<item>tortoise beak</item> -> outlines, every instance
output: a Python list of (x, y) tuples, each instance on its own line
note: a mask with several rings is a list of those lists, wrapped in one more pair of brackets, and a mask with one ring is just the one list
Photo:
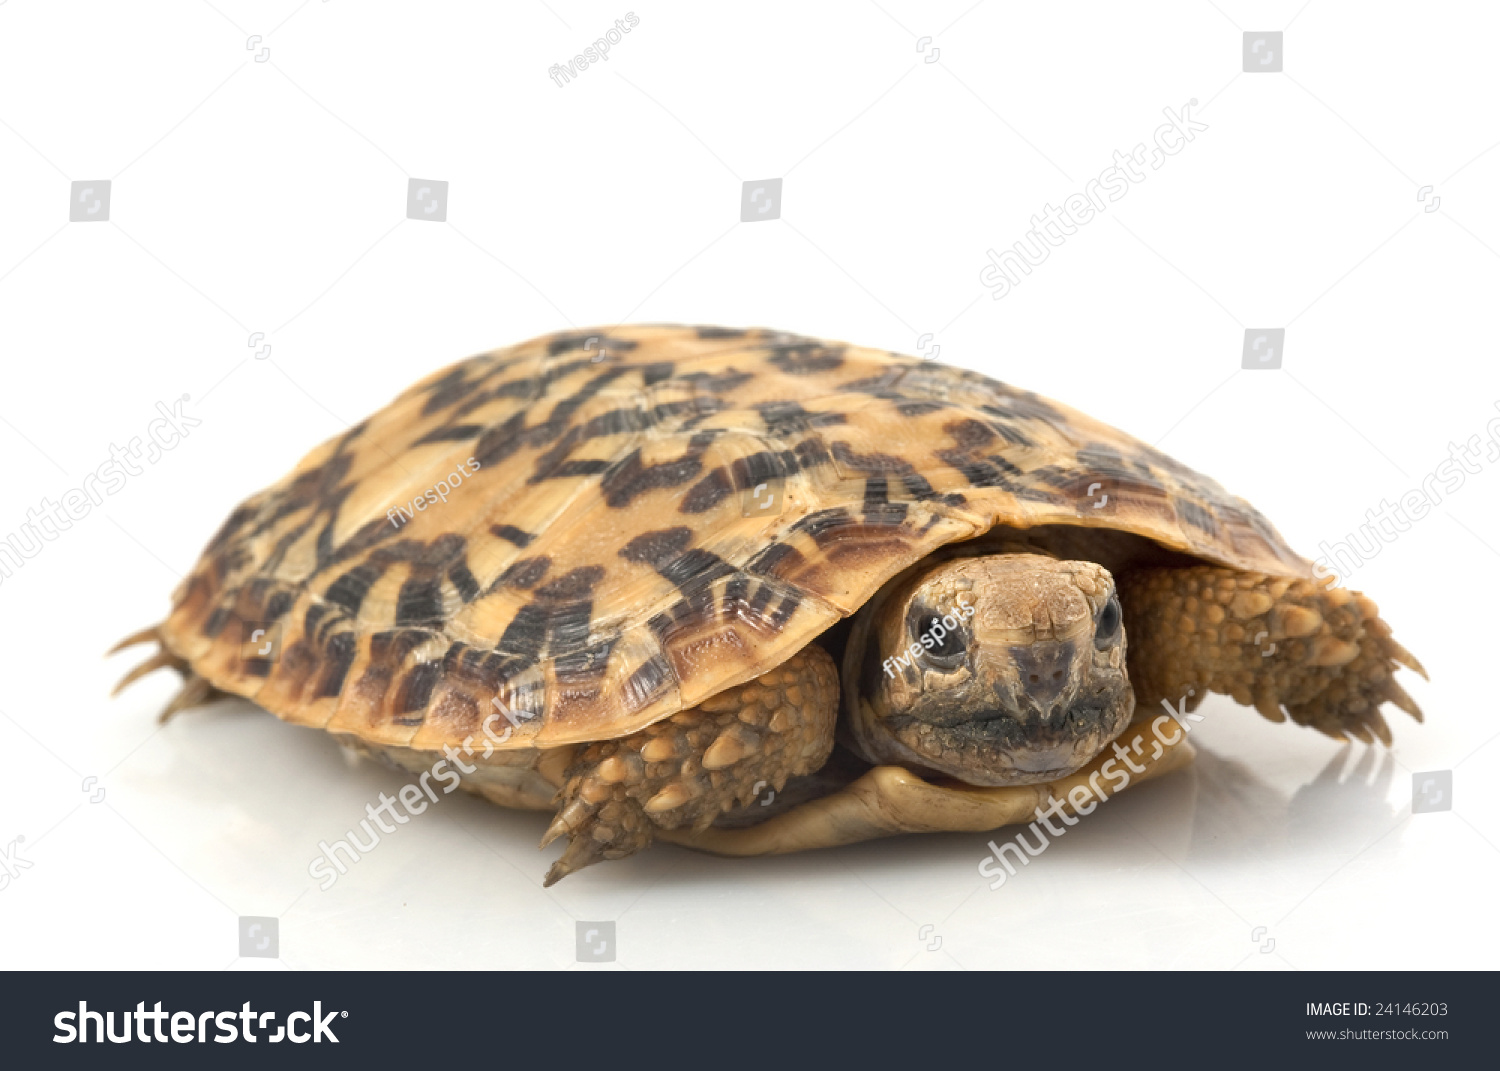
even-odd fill
[(1071, 771), (1077, 764), (1078, 757), (1077, 748), (1071, 744), (1042, 749), (1027, 749), (1017, 751), (1012, 757), (1013, 764), (1016, 769), (1028, 773), (1051, 773), (1055, 771)]

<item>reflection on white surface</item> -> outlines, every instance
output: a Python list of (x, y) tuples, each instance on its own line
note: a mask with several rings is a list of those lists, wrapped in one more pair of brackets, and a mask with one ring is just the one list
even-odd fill
[[(1103, 804), (996, 891), (977, 871), (989, 848), (982, 834), (911, 836), (795, 856), (726, 860), (660, 844), (632, 858), (591, 868), (546, 891), (539, 884), (553, 853), (535, 849), (546, 820), (456, 793), (387, 835), (326, 893), (306, 873), (320, 847), (359, 822), (366, 806), (409, 780), (372, 762), (350, 765), (329, 736), (284, 725), (243, 701), (227, 701), (156, 729), (150, 711), (171, 689), (166, 677), (94, 724), (127, 759), (105, 779), (109, 797), (96, 805), (56, 769), (21, 770), (39, 810), (50, 797), (74, 809), (52, 831), (27, 841), (27, 868), (3, 891), (3, 946), (13, 966), (356, 967), (572, 967), (578, 963), (577, 923), (615, 923), (618, 967), (821, 966), (1001, 969), (1132, 965), (1260, 968), (1483, 964), (1494, 925), (1483, 904), (1498, 855), (1454, 812), (1410, 815), (1410, 777), (1399, 760), (1401, 737), (1426, 730), (1399, 726), (1396, 751), (1336, 745), (1289, 726), (1272, 726), (1223, 699), (1209, 699), (1193, 766)], [(280, 959), (238, 958), (237, 916), (278, 918)], [(0, 722), (11, 754), (25, 742), (15, 724)]]

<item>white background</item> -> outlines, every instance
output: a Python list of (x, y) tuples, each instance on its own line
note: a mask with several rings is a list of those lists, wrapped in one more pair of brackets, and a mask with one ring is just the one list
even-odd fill
[[(1111, 801), (994, 892), (978, 874), (984, 835), (917, 836), (794, 857), (727, 861), (663, 845), (542, 889), (541, 818), (454, 796), (392, 835), (326, 893), (307, 877), (308, 862), (404, 779), (370, 764), (349, 769), (331, 740), (234, 701), (155, 724), (177, 680), (161, 672), (112, 701), (107, 690), (138, 656), (101, 657), (113, 640), (164, 615), (170, 590), (235, 503), (423, 374), (460, 357), (557, 329), (637, 320), (761, 325), (914, 353), (929, 332), (946, 360), (1061, 399), (1154, 443), (1255, 502), (1305, 554), (1355, 528), (1383, 498), (1395, 501), (1497, 415), (1495, 296), (1500, 279), (1500, 89), (1492, 7), (1338, 2), (1031, 5), (994, 3), (468, 4), (224, 0), (121, 4), (8, 0), (0, 20), (0, 538), (145, 431), (158, 403), (190, 395), (191, 434), (0, 584), (0, 844), (27, 862), (0, 891), (0, 965), (18, 967), (574, 967), (576, 921), (617, 923), (617, 966), (972, 968), (1127, 966), (1238, 968), (1495, 967), (1500, 941), (1495, 660), (1500, 479), (1490, 464), (1355, 575), (1433, 676), (1402, 675), (1428, 722), (1390, 710), (1395, 748), (1347, 747), (1214, 698), (1203, 706), (1195, 768)], [(1075, 234), (1000, 302), (979, 286), (986, 251), (1022, 239), (1031, 215), (1079, 190), (1194, 97), (1207, 130)], [(602, 35), (632, 4), (640, 24), (598, 64), (561, 88), (546, 72)], [(1241, 74), (1242, 32), (1285, 29), (1285, 72)], [(238, 915), (279, 918), (280, 959), (237, 959)], [(742, 181), (784, 178), (780, 220), (738, 223)], [(71, 180), (112, 180), (108, 222), (67, 223)], [(1282, 370), (1239, 370), (1246, 329), (1287, 328)], [(1411, 815), (1413, 773), (1453, 770), (1453, 810)], [(446, 223), (406, 219), (409, 177), (449, 182)]]

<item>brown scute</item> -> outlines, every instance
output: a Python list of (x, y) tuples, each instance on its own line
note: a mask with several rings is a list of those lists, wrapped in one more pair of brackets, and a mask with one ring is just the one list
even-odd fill
[(823, 440), (817, 436), (812, 436), (797, 443), (794, 449), (794, 453), (800, 469), (811, 469), (830, 464), (832, 459)]
[(536, 589), (536, 596), (540, 599), (561, 601), (577, 599), (588, 595), (592, 588), (603, 578), (605, 571), (603, 567), (590, 565), (578, 568)]
[(228, 606), (218, 606), (207, 617), (202, 627), (202, 636), (212, 639), (217, 638), (231, 618), (231, 612)]
[(805, 559), (795, 547), (784, 543), (773, 543), (765, 548), (748, 563), (747, 567), (750, 572), (776, 577), (789, 577), (797, 568), (805, 563)]
[(860, 454), (847, 443), (840, 441), (832, 443), (831, 450), (834, 458), (841, 466), (862, 474), (910, 473), (914, 470), (912, 462), (904, 458), (873, 452), (866, 454)]
[(816, 412), (808, 411), (796, 401), (779, 401), (759, 404), (755, 407), (760, 413), (767, 433), (778, 438), (786, 438), (796, 433), (805, 432), (815, 427), (836, 426), (846, 422), (844, 413), (826, 411)]
[(760, 451), (753, 454), (735, 459), (732, 468), (732, 482), (734, 487), (742, 491), (752, 490), (763, 482), (770, 480), (781, 480), (796, 473), (800, 467), (794, 454), (789, 451), (775, 453), (768, 451)]
[(518, 548), (525, 548), (533, 540), (531, 535), (512, 525), (506, 524), (492, 524), (489, 529), (492, 534), (511, 543)]
[(695, 478), (702, 469), (701, 450), (690, 449), (681, 457), (653, 464), (642, 463), (640, 451), (633, 452), (619, 465), (604, 475), (600, 489), (609, 505), (618, 509), (627, 508), (638, 497), (650, 491), (677, 487)]
[(702, 513), (713, 508), (729, 494), (732, 489), (730, 480), (724, 468), (719, 466), (711, 471), (694, 485), (684, 497), (678, 508), (680, 512), (692, 514)]
[(532, 588), (547, 572), (550, 565), (550, 559), (544, 556), (515, 560), (497, 580), (495, 586), (508, 585), (521, 589)]
[(844, 347), (837, 345), (830, 346), (820, 343), (807, 343), (772, 347), (772, 353), (768, 361), (790, 375), (809, 376), (836, 370), (844, 363)]
[(951, 438), (960, 451), (967, 452), (986, 447), (996, 439), (996, 433), (980, 420), (970, 418), (954, 421), (944, 426), (942, 431)]
[(448, 690), (430, 704), (424, 724), (435, 724), (460, 739), (481, 734), (483, 717), (479, 704), (471, 696), (455, 690)]
[(692, 540), (692, 529), (683, 526), (644, 533), (630, 541), (619, 551), (619, 555), (629, 561), (655, 565), (664, 563), (682, 553)]
[(400, 626), (440, 626), (445, 618), (441, 582), (434, 578), (413, 576), (402, 585), (398, 599), (395, 623)]
[(441, 665), (436, 662), (424, 662), (417, 665), (409, 672), (403, 681), (394, 707), (403, 714), (395, 719), (398, 724), (421, 724), (421, 712), (425, 711), (433, 689), (441, 673)]
[(244, 526), (259, 514), (253, 499), (236, 508), (224, 522), (205, 548), (205, 553), (215, 552), (227, 544), (241, 531)]
[(679, 373), (678, 378), (693, 385), (699, 389), (711, 393), (717, 393), (735, 390), (753, 378), (753, 374), (729, 368), (719, 372), (691, 372)]
[(325, 646), (321, 678), (316, 693), (318, 698), (339, 696), (342, 692), (349, 667), (353, 660), (357, 638), (352, 632), (334, 634)]
[[(624, 326), (567, 332), (470, 358), (425, 377), (367, 420), (312, 450), (291, 474), (232, 510), (177, 593), (162, 635), (172, 652), (214, 687), (253, 699), (288, 721), (355, 733), (368, 743), (440, 749), (475, 733), (497, 698), (522, 719), (503, 747), (551, 746), (627, 735), (775, 667), (867, 600), (887, 578), (943, 545), (976, 537), (991, 528), (1106, 527), (1212, 564), (1277, 577), (1310, 577), (1310, 568), (1255, 509), (1157, 450), (1059, 404), (970, 372), (888, 353), (760, 329)], [(280, 658), (240, 658), (246, 623), (269, 621), (282, 631)], [(393, 525), (387, 513), (420, 497), (462, 464), (468, 475), (441, 500)], [(778, 488), (774, 509), (757, 516), (748, 492), (765, 482)], [(1086, 489), (1096, 482), (1111, 486), (1110, 510), (1092, 511)], [(1336, 661), (1347, 652), (1329, 645), (1315, 657)]]
[(644, 386), (649, 387), (664, 380), (671, 378), (675, 367), (669, 362), (659, 362), (643, 366), (640, 370)]

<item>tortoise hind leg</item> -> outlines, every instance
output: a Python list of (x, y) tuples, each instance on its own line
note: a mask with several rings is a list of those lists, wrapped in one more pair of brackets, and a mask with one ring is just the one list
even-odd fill
[(1148, 707), (1181, 701), (1192, 687), (1201, 693), (1187, 702), (1190, 710), (1206, 690), (1228, 695), (1273, 721), (1292, 720), (1339, 739), (1352, 736), (1370, 744), (1375, 736), (1388, 745), (1391, 737), (1379, 709), (1389, 701), (1421, 721), (1421, 710), (1393, 677), (1400, 665), (1427, 676), (1419, 661), (1395, 640), (1372, 599), (1310, 580), (1279, 577), (1208, 566), (1143, 569), (1118, 578), (1129, 644), (1128, 671), (1139, 701)]
[(826, 762), (833, 746), (838, 706), (838, 674), (828, 653), (812, 644), (774, 670), (631, 735), (588, 745), (575, 757), (559, 795), (557, 815), (543, 838), (542, 847), (566, 833), (571, 843), (546, 875), (545, 886), (597, 861), (624, 857), (650, 844), (656, 830), (705, 829), (723, 812), (751, 802), (765, 786), (780, 791), (789, 776), (813, 772)]
[(156, 642), (160, 649), (147, 660), (130, 670), (115, 686), (110, 695), (117, 695), (135, 681), (161, 668), (173, 668), (183, 679), (184, 685), (159, 715), (159, 722), (164, 723), (178, 712), (230, 696), (194, 671), (186, 660), (172, 652), (161, 635), (159, 626), (150, 626), (126, 637), (106, 652), (107, 656), (141, 643)]

